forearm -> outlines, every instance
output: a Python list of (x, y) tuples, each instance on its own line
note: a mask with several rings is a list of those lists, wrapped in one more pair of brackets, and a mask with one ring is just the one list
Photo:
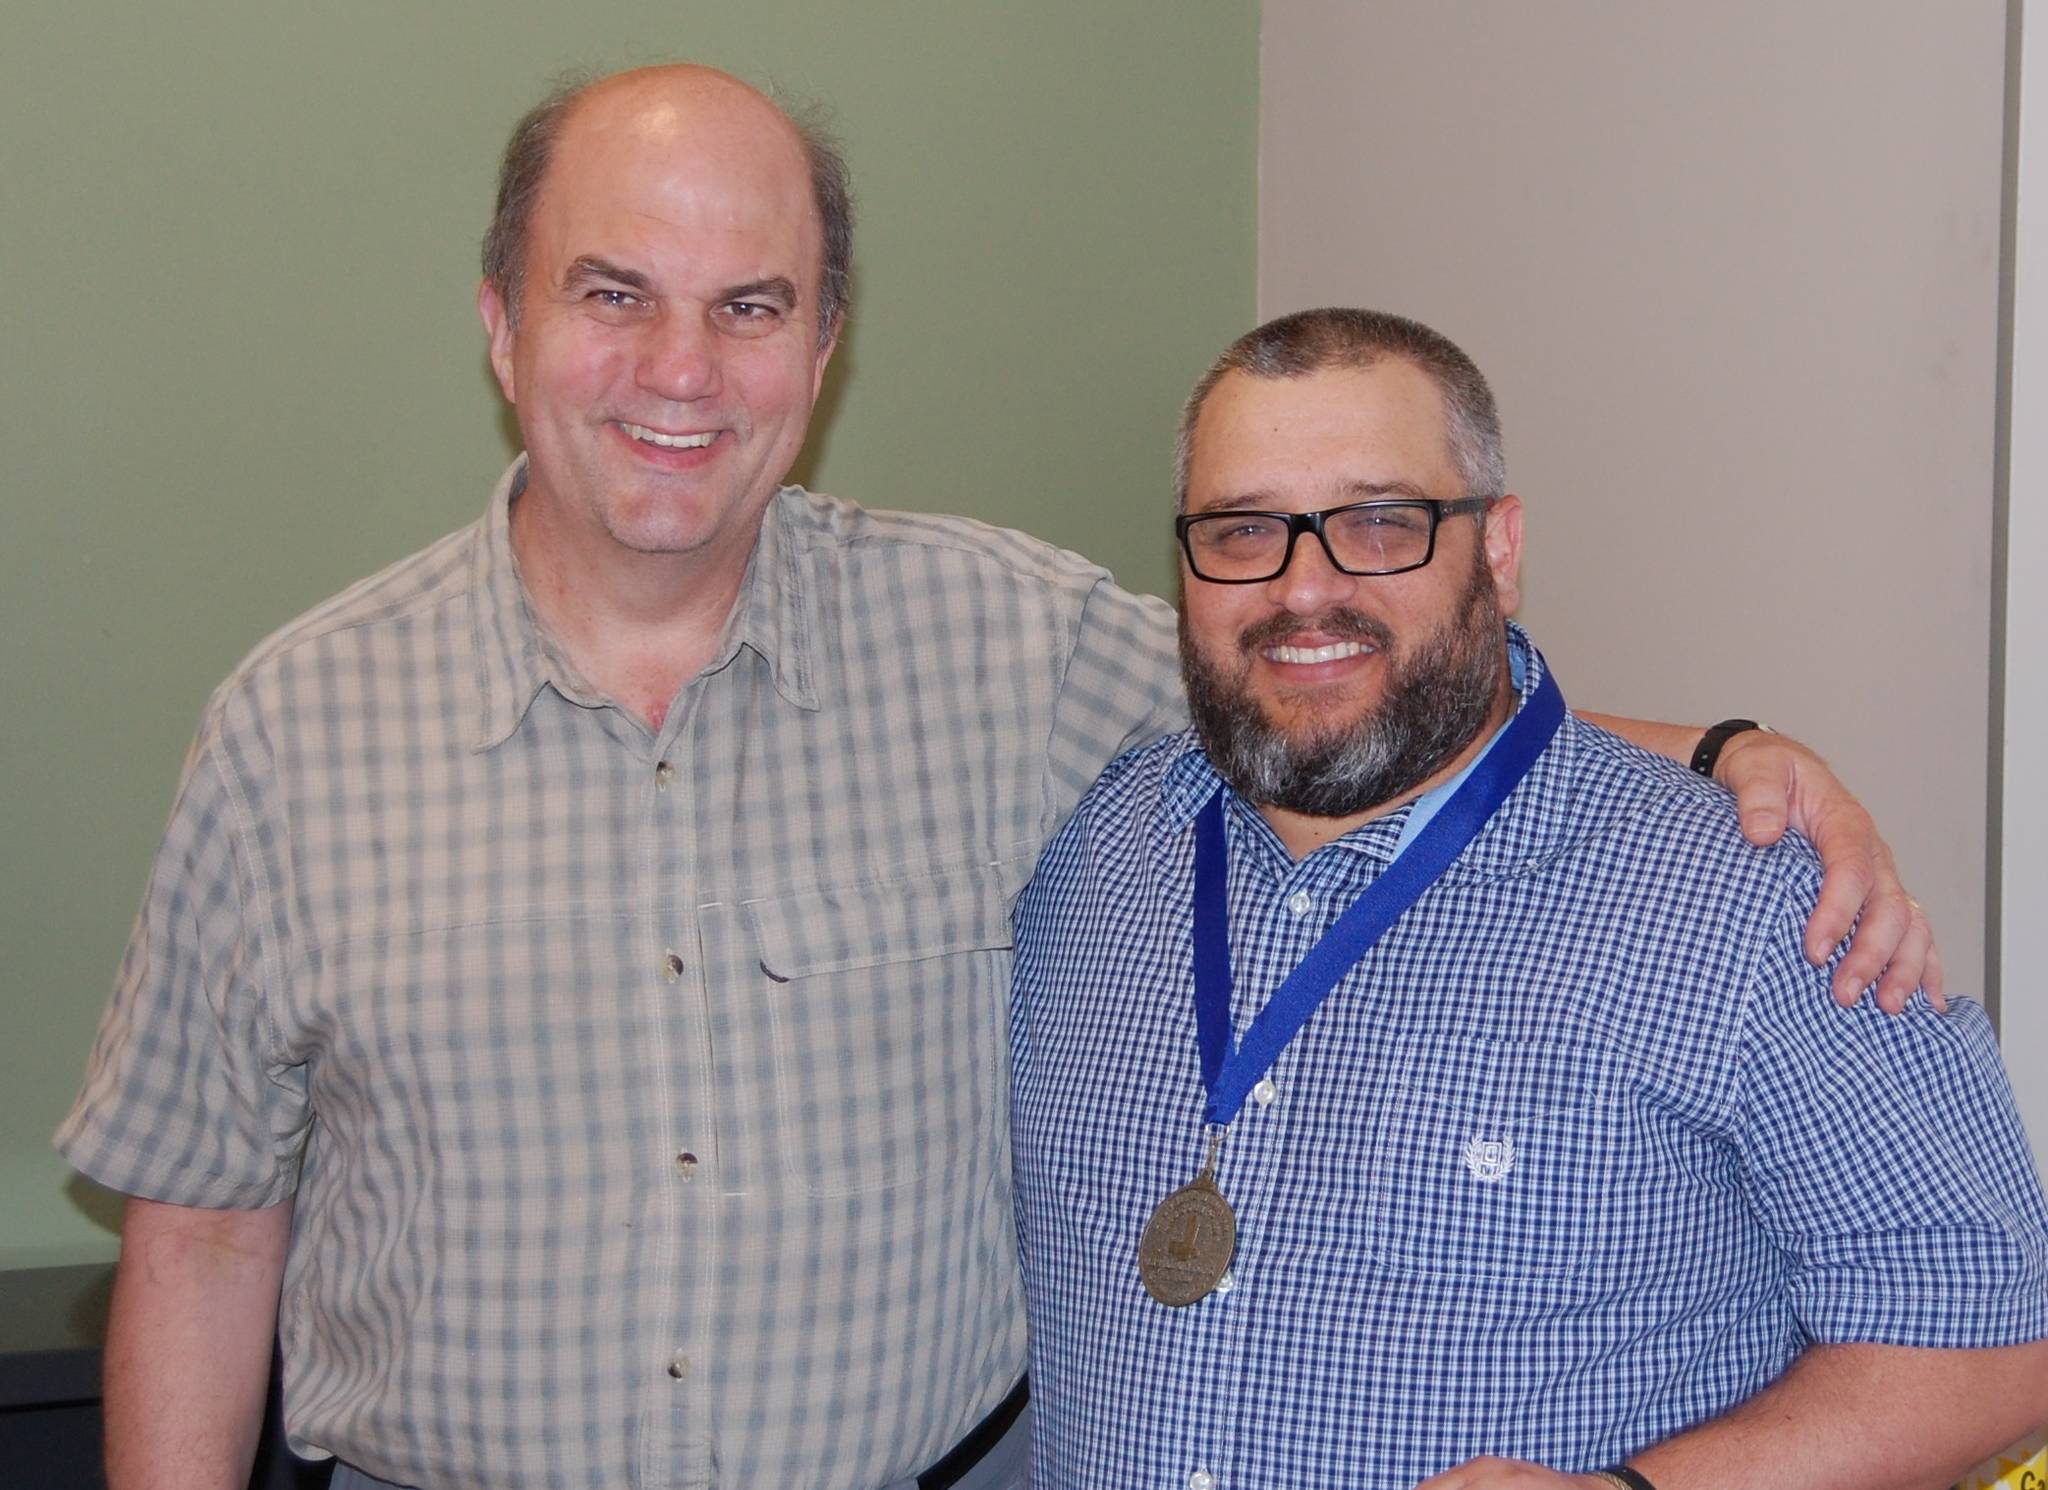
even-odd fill
[(1794, 1484), (1808, 1490), (1925, 1490), (1952, 1485), (1966, 1468), (2048, 1422), (2048, 1341), (2028, 1345), (1986, 1350), (1934, 1350), (1868, 1345), (1819, 1346), (1808, 1351), (1774, 1384), (1725, 1415), (1629, 1459), (1660, 1490), (1769, 1490)]
[(1579, 711), (1580, 717), (1645, 749), (1685, 764), (1689, 762), (1705, 731), (1705, 726), (1668, 723)]
[(235, 1490), (247, 1483), (265, 1400), (279, 1289), (290, 1226), (289, 1203), (257, 1211), (212, 1211), (131, 1199), (126, 1209), (105, 1354), (106, 1475), (110, 1490)]

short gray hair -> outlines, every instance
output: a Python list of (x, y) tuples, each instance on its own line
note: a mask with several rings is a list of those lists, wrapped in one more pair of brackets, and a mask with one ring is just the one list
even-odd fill
[[(508, 318), (516, 326), (523, 292), (531, 218), (564, 124), (582, 94), (601, 79), (580, 73), (561, 77), (549, 94), (519, 120), (510, 137), (501, 165), (494, 214), (482, 241), (482, 272), (503, 300)], [(824, 128), (822, 111), (814, 106), (778, 106), (799, 136), (808, 167), (813, 201), (822, 229), (822, 269), (817, 302), (820, 346), (834, 336), (851, 299), (854, 217), (850, 172), (840, 143)]]
[(1296, 312), (1269, 321), (1234, 341), (1200, 378), (1183, 407), (1175, 449), (1176, 509), (1185, 509), (1194, 431), (1203, 404), (1222, 378), (1233, 371), (1267, 379), (1304, 376), (1330, 367), (1367, 368), (1390, 356), (1408, 361), (1435, 381), (1443, 398), (1450, 453), (1465, 486), (1464, 496), (1501, 496), (1507, 488), (1501, 426), (1492, 392), (1473, 360), (1449, 339), (1421, 323), (1394, 314), (1354, 308), (1323, 308)]

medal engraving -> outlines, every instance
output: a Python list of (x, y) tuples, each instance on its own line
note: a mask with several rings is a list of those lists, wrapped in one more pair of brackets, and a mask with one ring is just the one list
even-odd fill
[(1214, 1164), (1221, 1137), (1220, 1129), (1212, 1138), (1209, 1159), (1195, 1180), (1166, 1196), (1155, 1209), (1142, 1234), (1138, 1250), (1139, 1278), (1149, 1294), (1161, 1304), (1175, 1308), (1195, 1303), (1213, 1291), (1226, 1272), (1234, 1255), (1236, 1228), (1234, 1212), (1214, 1182)]

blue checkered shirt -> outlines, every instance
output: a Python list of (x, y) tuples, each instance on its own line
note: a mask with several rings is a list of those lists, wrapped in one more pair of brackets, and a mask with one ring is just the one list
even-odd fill
[(521, 1490), (732, 1485), (790, 1490), (872, 1490), (936, 1461), (1010, 1390), (1024, 1366), (1023, 1314), (1009, 1207), (1004, 1051), (1011, 905), (1049, 836), (1113, 755), (1182, 722), (1171, 611), (1118, 590), (1098, 567), (1023, 536), (952, 518), (876, 512), (790, 488), (774, 498), (722, 646), (655, 731), (589, 688), (535, 624), (507, 537), (516, 466), (481, 521), (322, 606), (261, 647), (208, 708), (63, 1151), (79, 1168), (120, 1191), (189, 1205), (246, 1208), (296, 1200), (280, 1317), (291, 1440), (404, 1486)]
[[(1217, 1177), (1240, 1222), (1227, 1286), (1184, 1310), (1155, 1304), (1136, 1277), (1136, 1243), (1153, 1205), (1196, 1173), (1205, 1154), (1189, 935), (1194, 817), (1220, 781), (1191, 737), (1166, 739), (1115, 762), (1052, 844), (1020, 903), (1012, 1041), (1018, 1213), (1030, 1308), (1038, 1486), (1403, 1489), (1475, 1454), (1503, 1454), (1577, 1472), (1607, 1464), (1754, 1395), (1815, 1340), (1982, 1347), (2048, 1336), (2048, 1218), (1986, 1017), (1964, 999), (1944, 1018), (1918, 996), (1904, 1018), (1836, 1007), (1800, 944), (1820, 874), (1808, 845), (1748, 846), (1722, 789), (1571, 717), (1529, 775), (1450, 869), (1334, 989), (1230, 1127)], [(1256, 811), (1228, 797), (1234, 1025), (1239, 1038), (1269, 992), (1391, 859), (1413, 809), (1392, 813), (1295, 863)], [(1525, 694), (1543, 664), (1518, 631)]]

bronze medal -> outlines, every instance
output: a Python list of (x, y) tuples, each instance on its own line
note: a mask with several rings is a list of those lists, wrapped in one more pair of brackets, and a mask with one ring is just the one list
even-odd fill
[(1140, 1281), (1155, 1300), (1169, 1307), (1184, 1307), (1209, 1295), (1225, 1275), (1234, 1256), (1236, 1225), (1233, 1210), (1213, 1180), (1215, 1156), (1221, 1140), (1220, 1132), (1212, 1139), (1209, 1160), (1196, 1179), (1162, 1199), (1147, 1222), (1137, 1250)]

